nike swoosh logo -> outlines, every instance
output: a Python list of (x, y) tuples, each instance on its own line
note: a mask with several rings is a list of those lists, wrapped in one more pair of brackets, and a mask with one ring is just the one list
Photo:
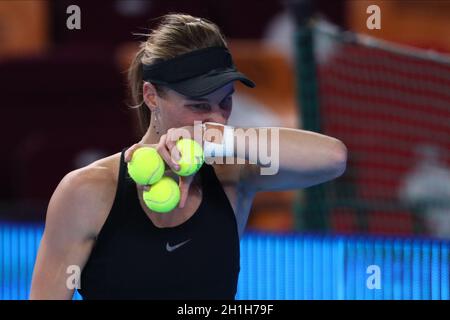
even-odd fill
[(190, 240), (187, 240), (183, 242), (173, 246), (170, 246), (168, 242), (166, 244), (166, 250), (169, 252), (171, 252), (177, 249), (190, 241), (192, 239), (188, 239)]

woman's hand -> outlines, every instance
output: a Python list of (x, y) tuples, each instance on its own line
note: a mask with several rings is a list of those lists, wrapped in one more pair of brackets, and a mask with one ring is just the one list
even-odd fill
[[(166, 134), (163, 134), (157, 144), (145, 144), (140, 142), (135, 144), (125, 151), (125, 162), (130, 162), (134, 151), (142, 147), (150, 147), (155, 148), (167, 165), (174, 171), (178, 171), (180, 169), (178, 162), (180, 159), (181, 155), (176, 145), (177, 141), (182, 138), (187, 138), (194, 139), (194, 128), (187, 126), (188, 127), (175, 128), (169, 129)], [(189, 189), (195, 175), (184, 177), (180, 175), (179, 179), (180, 197), (179, 208), (183, 208), (187, 199)], [(148, 190), (150, 186), (144, 186), (144, 190)]]

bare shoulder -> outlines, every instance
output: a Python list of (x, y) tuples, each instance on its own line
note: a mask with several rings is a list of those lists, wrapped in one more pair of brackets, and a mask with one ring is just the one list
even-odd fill
[(90, 195), (98, 199), (103, 199), (111, 191), (116, 188), (119, 168), (120, 154), (115, 154), (108, 157), (100, 159), (86, 166), (70, 172), (64, 177), (62, 181), (69, 185), (78, 193), (84, 194), (88, 191), (94, 191)]
[(73, 231), (78, 230), (84, 233), (88, 237), (94, 237), (98, 234), (112, 207), (116, 191), (120, 157), (119, 153), (96, 161), (84, 167), (72, 171), (66, 174), (62, 179), (55, 190), (50, 200), (47, 212), (47, 224), (53, 222), (57, 221), (57, 224), (70, 224)]

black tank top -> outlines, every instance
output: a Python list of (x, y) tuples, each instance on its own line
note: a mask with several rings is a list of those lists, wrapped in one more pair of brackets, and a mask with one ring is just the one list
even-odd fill
[(237, 225), (233, 210), (211, 165), (204, 164), (199, 171), (203, 195), (199, 208), (187, 221), (175, 227), (159, 228), (155, 226), (140, 205), (135, 183), (129, 177), (124, 157), (125, 148), (121, 153), (117, 192), (112, 208), (98, 236), (89, 258), (82, 272), (79, 292), (84, 299), (235, 299), (240, 268), (240, 252)]

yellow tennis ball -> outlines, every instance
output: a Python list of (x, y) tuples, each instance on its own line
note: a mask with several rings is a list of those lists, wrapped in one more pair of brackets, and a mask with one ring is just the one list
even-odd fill
[(141, 185), (148, 185), (153, 184), (160, 180), (164, 174), (165, 168), (164, 161), (156, 150), (156, 149), (149, 147), (143, 147), (138, 149), (133, 153), (131, 161), (127, 164), (129, 176), (138, 184)]
[(181, 176), (189, 176), (195, 174), (200, 168), (204, 162), (204, 155), (203, 150), (199, 143), (194, 140), (190, 139), (179, 139), (176, 145), (181, 154), (181, 158), (178, 162), (180, 169), (177, 171), (173, 171), (177, 174)]
[(148, 208), (155, 212), (164, 213), (171, 211), (177, 206), (180, 200), (180, 190), (178, 185), (175, 180), (166, 176), (161, 178), (158, 182), (151, 186), (149, 190), (143, 192), (143, 199)]

